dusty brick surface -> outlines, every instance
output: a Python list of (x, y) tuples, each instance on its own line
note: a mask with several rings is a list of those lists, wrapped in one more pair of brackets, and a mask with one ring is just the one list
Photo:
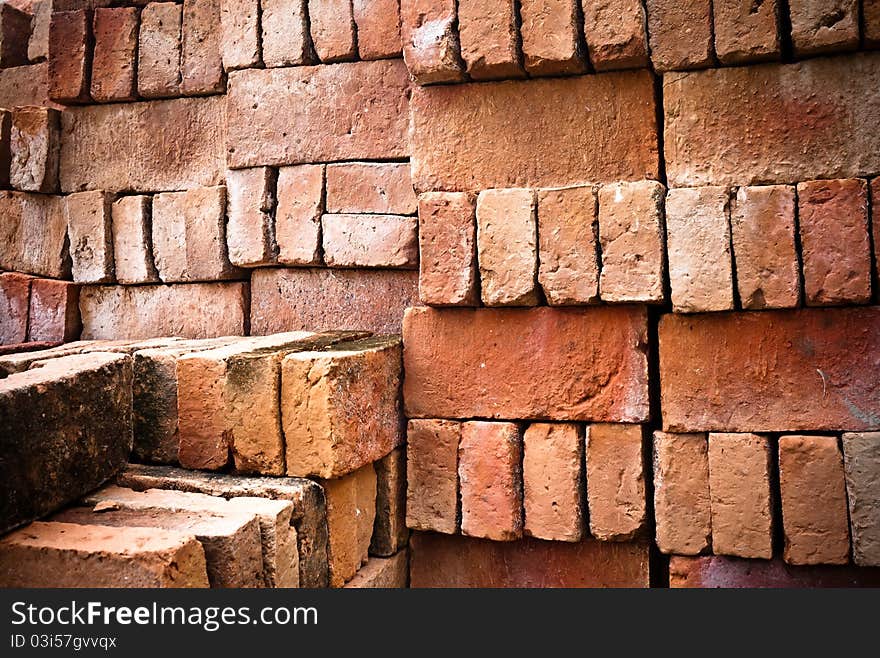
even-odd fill
[(637, 0), (583, 0), (582, 5), (584, 17), (584, 33), (588, 46), (591, 63), (597, 71), (643, 67), (648, 64), (647, 36), (645, 26), (646, 18), (643, 4)]
[(31, 14), (34, 8), (29, 6), (30, 12), (26, 13), (11, 4), (5, 3), (0, 9), (0, 66), (7, 68), (28, 64), (28, 46), (31, 29)]
[(409, 572), (408, 552), (405, 548), (394, 555), (386, 558), (371, 556), (367, 562), (344, 587), (354, 589), (360, 588), (365, 589), (398, 589), (407, 587)]
[(370, 556), (392, 557), (406, 546), (409, 534), (406, 522), (406, 493), (407, 479), (406, 468), (407, 460), (405, 448), (396, 448), (383, 458), (374, 462), (377, 480), (376, 505), (376, 516), (370, 544)]
[[(152, 241), (151, 217), (152, 209), (152, 197), (144, 195), (122, 196), (114, 201), (111, 210), (113, 247), (115, 275), (118, 282), (124, 284), (158, 282), (159, 280), (150, 246)], [(68, 200), (72, 199), (75, 195), (69, 195)]]
[(91, 75), (91, 96), (94, 101), (101, 102), (134, 100), (136, 96), (136, 60), (138, 44), (139, 13), (135, 7), (95, 8), (93, 15), (93, 32), (95, 43)]
[(181, 43), (183, 6), (170, 2), (151, 2), (145, 6), (141, 13), (141, 21), (138, 39), (137, 90), (139, 95), (146, 98), (172, 97), (179, 94), (181, 79)]
[(859, 41), (859, 3), (855, 0), (834, 0), (828, 1), (804, 0), (793, 3), (789, 10), (791, 25), (791, 38), (795, 54), (800, 55), (817, 54), (825, 52), (835, 52), (857, 49)]
[(46, 279), (34, 279), (31, 284), (28, 329), (28, 341), (67, 341), (76, 340), (79, 336), (81, 327), (80, 314), (78, 305), (80, 289), (78, 285), (69, 282)]
[(381, 59), (400, 56), (402, 47), (401, 36), (400, 11), (400, 3), (395, 0), (352, 0), (354, 19), (357, 26), (357, 36), (359, 56), (363, 60)]
[(325, 169), (323, 165), (300, 165), (279, 168), (276, 184), (275, 237), (278, 248), (278, 262), (287, 265), (316, 265), (322, 263), (320, 232), (322, 214), (324, 210), (324, 187)]
[(307, 0), (261, 0), (261, 38), (263, 62), (269, 67), (300, 65), (310, 63), (311, 49), (309, 43)]
[(419, 196), (419, 244), (420, 248), (419, 297), (424, 304), (443, 306), (476, 306), (479, 302), (479, 279), (477, 274), (475, 200), (472, 194), (461, 193), (429, 192)]
[(532, 76), (583, 72), (585, 68), (583, 56), (579, 44), (579, 24), (578, 3), (573, 0), (526, 0), (520, 3), (521, 35), (525, 70)]
[(10, 138), (11, 159), (9, 177), (12, 188), (24, 191), (49, 193), (57, 192), (59, 176), (60, 124), (60, 113), (54, 109), (30, 107), (13, 111)]
[(65, 197), (65, 209), (72, 267), (73, 280), (80, 283), (111, 283), (115, 277), (112, 220), (112, 208), (114, 196), (100, 191), (71, 194)]
[(275, 230), (272, 213), (275, 200), (275, 172), (269, 168), (262, 167), (249, 169), (228, 171), (226, 176), (227, 198), (228, 207), (227, 212), (226, 235), (229, 259), (232, 264), (241, 267), (252, 267), (271, 264), (275, 261)]
[(308, 0), (311, 38), (316, 52), (321, 62), (327, 63), (351, 60), (357, 56), (356, 28), (353, 15), (352, 4), (351, 0)]
[(871, 433), (843, 433), (842, 440), (853, 551), (853, 561), (860, 566), (880, 566), (880, 525), (878, 525), (878, 509), (880, 499), (880, 432)]
[(401, 34), (403, 45), (403, 57), (412, 79), (418, 84), (427, 84), (460, 81), (463, 77), (463, 65), (461, 58), (458, 32), (456, 28), (456, 0), (400, 0)]
[(780, 558), (769, 561), (750, 560), (721, 556), (709, 556), (693, 557), (671, 556), (669, 568), (669, 585), (673, 588), (789, 588), (847, 587), (877, 587), (880, 582), (880, 570), (841, 566), (794, 566), (787, 564)]
[(417, 199), (412, 187), (409, 164), (405, 163), (344, 163), (327, 166), (326, 179), (326, 209), (328, 213), (375, 213), (411, 215), (417, 212)]
[(23, 343), (27, 340), (28, 314), (30, 295), (30, 290), (32, 278), (26, 275), (13, 272), (0, 273), (0, 345)]
[(220, 6), (221, 0), (184, 0), (183, 5), (181, 43), (181, 90), (184, 95), (195, 95), (220, 91), (224, 91), (226, 79), (222, 63), (220, 32), (217, 28), (221, 21)]
[(779, 59), (781, 54), (780, 25), (780, 0), (771, 0), (752, 5), (734, 0), (713, 0), (714, 38), (715, 50), (719, 61), (725, 64), (737, 64)]
[(369, 268), (400, 268), (411, 269), (418, 267), (418, 256), (417, 217), (376, 214), (324, 214), (321, 221), (324, 261), (330, 267)]
[(376, 475), (371, 463), (358, 470), (338, 479), (323, 481), (327, 504), (329, 582), (331, 587), (337, 588), (342, 586), (353, 578), (362, 565), (367, 562), (371, 534), (375, 517)]
[(458, 526), (459, 503), (458, 496), (458, 450), (461, 433), (461, 423), (456, 421), (433, 419), (415, 419), (409, 421), (407, 428), (407, 479), (406, 524), (409, 528), (452, 534), (456, 533)]
[(646, 0), (647, 20), (652, 62), (656, 70), (663, 72), (707, 67), (713, 63), (712, 23), (712, 0)]
[[(258, 0), (219, 0), (220, 30), (220, 48), (223, 66), (226, 71), (257, 66), (261, 63), (260, 38), (260, 4)], [(208, 29), (217, 29), (216, 23)]]
[(471, 79), (478, 80), (500, 79), (523, 76), (518, 56), (515, 5), (514, 0), (457, 0), (457, 10), (461, 55)]
[(67, 231), (62, 198), (58, 196), (16, 192), (0, 192), (0, 214), (3, 218), (0, 228), (0, 268), (8, 270), (55, 278), (69, 278), (70, 266), (67, 256), (66, 241)]
[(48, 59), (48, 97), (56, 101), (63, 103), (89, 101), (89, 79), (91, 66), (92, 46), (91, 24), (88, 13), (84, 10), (53, 12), (50, 21)]

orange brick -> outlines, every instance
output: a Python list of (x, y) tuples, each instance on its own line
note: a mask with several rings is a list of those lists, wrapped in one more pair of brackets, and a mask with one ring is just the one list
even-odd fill
[(427, 419), (409, 420), (407, 431), (407, 491), (406, 514), (407, 526), (414, 529), (453, 534), (457, 532), (459, 507), (458, 494), (458, 451), (461, 433), (461, 423), (456, 421)]
[(514, 0), (458, 0), (457, 7), (461, 54), (471, 78), (476, 80), (499, 79), (524, 76), (519, 61), (515, 7)]
[(420, 250), (419, 295), (422, 303), (439, 306), (475, 306), (479, 304), (479, 298), (476, 256), (476, 233), (475, 200), (472, 194), (464, 193), (427, 192), (419, 196), (419, 240)]
[(136, 7), (96, 8), (93, 17), (93, 31), (95, 43), (91, 80), (91, 95), (94, 100), (100, 102), (132, 100), (136, 99), (136, 57), (138, 42), (139, 13)]
[(308, 0), (311, 38), (316, 52), (321, 62), (326, 63), (353, 60), (357, 57), (356, 31), (351, 0)]
[(401, 4), (396, 0), (353, 0), (353, 13), (357, 28), (357, 37), (359, 57), (364, 60), (379, 59), (401, 56), (401, 31), (399, 10)]
[(524, 67), (531, 76), (550, 75), (584, 72), (585, 68), (583, 56), (579, 46), (578, 3), (574, 0), (522, 0), (520, 5), (522, 49), (524, 56)]
[(591, 62), (597, 71), (645, 67), (649, 63), (648, 55), (645, 11), (640, 0), (583, 0), (584, 32), (588, 47)]
[(225, 75), (222, 62), (221, 47), (221, 31), (218, 27), (221, 21), (220, 0), (184, 0), (183, 7), (181, 41), (181, 92), (185, 95), (195, 95), (223, 91), (225, 87)]
[(591, 424), (586, 427), (586, 463), (587, 497), (589, 508), (590, 532), (597, 540), (628, 541), (641, 534), (647, 523), (643, 430), (640, 425), (611, 424)]
[(855, 0), (800, 0), (791, 4), (789, 11), (792, 44), (796, 55), (802, 55), (844, 51), (857, 49), (859, 42), (859, 3)]
[(651, 57), (655, 70), (663, 72), (673, 70), (681, 70), (705, 67), (711, 65), (713, 58), (712, 27), (712, 9), (710, 0), (646, 0), (647, 24), (651, 50)]
[(459, 81), (463, 79), (463, 75), (458, 32), (457, 27), (456, 0), (400, 0), (401, 32), (403, 44), (403, 57), (410, 74), (414, 81), (419, 85)]

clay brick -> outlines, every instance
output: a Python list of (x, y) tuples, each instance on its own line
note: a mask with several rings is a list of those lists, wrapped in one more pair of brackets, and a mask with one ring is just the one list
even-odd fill
[(285, 357), (281, 365), (281, 424), (285, 437), (287, 474), (292, 476), (334, 478), (348, 474), (386, 455), (403, 441), (399, 396), (401, 372), (401, 346), (399, 337), (377, 337), (336, 345), (332, 351), (320, 352), (316, 351), (296, 352)]
[(28, 314), (30, 295), (30, 290), (32, 278), (26, 275), (13, 272), (0, 273), (0, 345), (23, 343), (27, 340)]
[(139, 95), (146, 98), (155, 98), (175, 96), (180, 93), (181, 67), (181, 48), (182, 6), (171, 2), (151, 2), (145, 6), (142, 12), (138, 46), (137, 85)]
[(381, 59), (400, 56), (402, 47), (401, 38), (400, 9), (398, 0), (352, 0), (354, 18), (357, 28), (357, 39), (359, 56), (363, 60)]
[(540, 302), (537, 287), (537, 233), (535, 192), (525, 189), (485, 190), (478, 195), (476, 206), (477, 230), (477, 248), (481, 282), (481, 295), (483, 303), (489, 306), (534, 306)]
[(393, 556), (385, 558), (371, 556), (368, 561), (344, 587), (352, 589), (398, 589), (407, 587), (409, 566), (407, 549), (403, 549)]
[(546, 190), (539, 190), (537, 194), (537, 214), (539, 246), (539, 265), (538, 278), (549, 305), (573, 305), (590, 303), (598, 300), (599, 268), (597, 245), (598, 234), (596, 191), (595, 187), (578, 187)]
[(326, 204), (328, 213), (378, 213), (408, 215), (417, 213), (417, 199), (412, 187), (409, 163), (345, 163), (328, 165), (326, 173), (327, 197)]
[(872, 374), (876, 369), (875, 355), (880, 347), (880, 308), (810, 309), (699, 317), (663, 316), (659, 330), (661, 389), (664, 429), (678, 431), (782, 432), (836, 430), (869, 431), (880, 430), (880, 390)]
[(117, 8), (97, 8), (93, 14), (93, 31), (95, 42), (91, 78), (91, 97), (98, 102), (134, 100), (136, 96), (136, 59), (138, 47), (138, 10), (134, 7), (121, 7)]
[(51, 359), (41, 367), (0, 379), (0, 473), (6, 492), (0, 501), (0, 531), (5, 531), (54, 511), (94, 489), (121, 470), (127, 460), (132, 444), (131, 383), (132, 375), (130, 357), (118, 354), (96, 353)]
[(868, 224), (867, 182), (859, 179), (815, 181), (798, 184), (798, 219), (802, 251), (805, 297), (807, 306), (837, 305), (867, 303), (871, 298), (871, 251)]
[(7, 3), (0, 4), (0, 68), (8, 68), (28, 64), (28, 43), (31, 32), (31, 15)]
[(459, 448), (459, 474), (461, 498), (461, 530), (464, 535), (500, 541), (510, 541), (521, 537), (523, 528), (522, 449), (522, 431), (516, 423), (470, 421), (462, 424)]
[(406, 448), (397, 448), (374, 464), (377, 480), (376, 505), (376, 517), (372, 532), (370, 547), (370, 555), (387, 557), (392, 556), (406, 546), (409, 534), (406, 523), (406, 488), (407, 484), (406, 465)]
[(792, 186), (753, 186), (739, 188), (731, 208), (731, 226), (737, 285), (742, 309), (793, 308), (798, 305), (800, 297), (800, 278), (798, 257), (795, 246), (795, 192)]
[(89, 78), (91, 69), (92, 47), (91, 20), (89, 12), (82, 10), (53, 12), (50, 21), (48, 63), (48, 96), (53, 100), (63, 103), (87, 102), (89, 98)]
[(583, 433), (581, 428), (574, 424), (552, 423), (532, 423), (525, 431), (523, 437), (523, 462), (522, 467), (523, 487), (524, 531), (526, 536), (549, 540), (574, 542), (583, 539), (585, 528), (584, 520), (585, 510), (583, 491)]
[(495, 542), (464, 537), (417, 533), (412, 538), (410, 587), (544, 588), (549, 587), (649, 587), (649, 542), (612, 543), (589, 540), (581, 542), (549, 542), (532, 539), (515, 542)]
[(719, 60), (725, 64), (736, 64), (763, 61), (780, 58), (781, 46), (779, 33), (780, 11), (779, 0), (757, 3), (749, 3), (738, 0), (712, 0), (715, 50)]
[(80, 316), (78, 307), (80, 287), (70, 282), (45, 279), (34, 279), (31, 284), (28, 332), (28, 341), (71, 341), (78, 339), (81, 328)]
[(305, 0), (261, 0), (262, 52), (264, 64), (268, 67), (293, 66), (311, 63), (312, 56), (308, 28), (308, 14)]
[(814, 54), (858, 49), (859, 40), (859, 3), (855, 0), (794, 0), (789, 7), (792, 45), (796, 55)]
[(238, 278), (242, 274), (232, 266), (228, 260), (225, 236), (226, 214), (226, 187), (211, 187), (193, 189), (183, 192), (157, 194), (153, 199), (152, 220), (152, 243), (155, 262), (158, 273), (163, 282), (176, 282)]
[(599, 191), (598, 230), (601, 247), (601, 273), (599, 279), (599, 291), (604, 302), (633, 302), (652, 303), (664, 301), (665, 253), (664, 209), (665, 189), (661, 183), (654, 181), (641, 181), (633, 183), (618, 183), (602, 186)]
[[(12, 114), (9, 110), (0, 110), (0, 189), (8, 189), (10, 186), (10, 173), (12, 157), (11, 146)], [(0, 86), (4, 81), (0, 80)]]
[(788, 435), (779, 438), (779, 483), (782, 506), (782, 519), (785, 541), (783, 557), (790, 564), (844, 564), (848, 563), (850, 546), (843, 458), (836, 437)]
[(475, 80), (501, 79), (515, 77), (523, 77), (518, 49), (518, 40), (514, 0), (457, 0), (459, 34), (461, 54), (471, 78)]
[(233, 265), (241, 267), (253, 267), (272, 264), (275, 260), (275, 231), (273, 217), (276, 175), (272, 169), (264, 167), (240, 170), (232, 170), (226, 173), (226, 183), (228, 194), (228, 219), (226, 225), (226, 237), (229, 259)]
[(880, 52), (811, 60), (792, 64), (770, 64), (758, 67), (730, 67), (701, 72), (664, 75), (663, 87), (666, 165), (670, 187), (737, 184), (742, 185), (797, 182), (806, 180), (871, 175), (880, 169), (880, 133), (868, 128), (880, 115), (880, 100), (875, 93), (880, 81)]
[(409, 528), (452, 534), (457, 533), (459, 508), (458, 495), (458, 450), (461, 432), (461, 423), (447, 420), (416, 419), (409, 421), (407, 429), (407, 483), (406, 524)]
[(666, 202), (667, 249), (673, 310), (684, 313), (732, 310), (734, 306), (729, 217), (729, 189), (721, 187), (673, 189), (668, 192)]
[(149, 192), (217, 185), (222, 182), (225, 173), (224, 134), (224, 97), (187, 98), (71, 108), (62, 113), (61, 187), (64, 192), (98, 189), (110, 191)]
[(368, 559), (370, 537), (375, 517), (376, 476), (372, 464), (368, 464), (362, 468), (339, 479), (322, 481), (327, 501), (328, 551), (330, 586), (336, 588), (341, 587), (350, 580)]
[(321, 218), (324, 259), (329, 267), (418, 268), (418, 257), (417, 218), (397, 215), (351, 214), (326, 214)]
[[(517, 187), (554, 187), (658, 177), (658, 152), (652, 76), (646, 71), (546, 80), (515, 81), (413, 88), (411, 106), (412, 179), (417, 192), (438, 190), (461, 191)], [(517, 117), (529, 117), (527, 131)]]
[(862, 12), (862, 19), (863, 37), (865, 46), (869, 48), (875, 48), (880, 46), (880, 4), (875, 0), (863, 0), (861, 8)]
[(49, 66), (48, 61), (29, 65), (0, 70), (0, 107), (31, 106), (43, 106), (59, 109), (62, 107), (49, 99), (49, 85), (48, 78)]
[[(409, 83), (403, 63), (398, 60), (350, 63), (343, 66), (298, 67), (281, 69), (249, 70), (231, 74), (227, 99), (228, 125), (227, 149), (229, 166), (234, 168), (265, 165), (283, 165), (344, 160), (403, 158), (409, 153), (407, 136)], [(304, 133), (310, 135), (311, 139), (303, 140)]]
[(322, 263), (321, 248), (321, 217), (324, 211), (324, 187), (325, 167), (321, 165), (301, 165), (290, 167), (283, 167), (278, 170), (276, 187), (277, 205), (275, 215), (275, 237), (278, 248), (278, 262), (287, 265), (316, 265)]
[(650, 41), (651, 57), (655, 70), (662, 72), (707, 67), (713, 63), (712, 24), (712, 8), (710, 0), (646, 0), (647, 18), (647, 27)]
[(0, 541), (0, 582), (5, 587), (208, 587), (204, 550), (194, 536), (157, 528), (118, 528), (61, 523), (36, 522)]
[(111, 212), (115, 275), (119, 283), (128, 284), (155, 282), (159, 281), (152, 255), (152, 230), (151, 225), (152, 197), (148, 196), (122, 196), (113, 202)]
[(880, 433), (844, 433), (842, 439), (853, 551), (853, 561), (860, 566), (880, 566), (880, 524), (878, 524), (878, 508), (880, 504), (880, 480), (877, 476), (880, 471)]
[(166, 286), (85, 286), (81, 292), (80, 303), (84, 339), (145, 338), (155, 336), (178, 336), (186, 338), (201, 338), (228, 335), (245, 335), (247, 326), (248, 287), (242, 283), (216, 283)]
[(850, 566), (790, 566), (780, 558), (769, 561), (749, 560), (719, 556), (684, 557), (671, 556), (669, 566), (669, 586), (673, 588), (810, 588), (829, 587), (840, 588), (863, 587), (877, 587), (880, 583), (880, 569), (861, 569)]
[(49, 34), (51, 17), (53, 9), (53, 5), (52, 0), (36, 0), (31, 4), (33, 15), (31, 26), (31, 32), (28, 44), (27, 57), (32, 62), (43, 61), (47, 59), (49, 55)]
[(878, 286), (878, 291), (880, 291), (880, 178), (875, 178), (870, 185), (871, 213), (872, 243), (874, 251), (874, 264), (875, 272), (874, 277), (875, 285)]
[(579, 43), (579, 13), (577, 0), (521, 0), (519, 8), (524, 69), (532, 76), (580, 73), (586, 69)]
[(256, 335), (291, 329), (319, 330), (340, 329), (364, 330), (379, 333), (399, 333), (405, 309), (413, 304), (417, 296), (418, 274), (413, 271), (381, 270), (280, 269), (259, 269), (251, 276), (251, 332)]
[(356, 58), (357, 54), (356, 29), (353, 16), (351, 0), (308, 0), (311, 38), (316, 52), (320, 61), (325, 63), (351, 60)]
[(12, 188), (25, 191), (51, 193), (57, 191), (59, 178), (60, 125), (59, 112), (53, 109), (32, 107), (13, 111), (10, 137), (11, 153), (10, 180)]
[(456, 0), (400, 0), (401, 33), (403, 44), (403, 57), (410, 76), (419, 85), (461, 81), (464, 77), (457, 26)]
[(479, 304), (478, 278), (477, 274), (475, 200), (473, 195), (466, 193), (429, 192), (419, 196), (419, 298), (425, 304), (441, 306), (475, 306)]
[(258, 0), (219, 0), (220, 8), (220, 45), (223, 67), (228, 71), (257, 66), (261, 63), (260, 40), (260, 9)]
[(597, 71), (646, 67), (649, 62), (648, 55), (645, 11), (640, 0), (583, 0), (584, 32), (587, 43), (591, 62)]
[(590, 531), (595, 539), (613, 541), (628, 541), (641, 535), (648, 520), (645, 482), (643, 428), (638, 425), (610, 424), (593, 424), (586, 427), (586, 480)]
[(221, 24), (220, 0), (184, 0), (183, 6), (181, 42), (181, 92), (185, 95), (206, 94), (225, 91), (226, 79), (222, 63), (221, 42), (221, 30), (217, 28)]
[(661, 552), (688, 555), (696, 555), (710, 547), (711, 530), (708, 451), (706, 434), (674, 434), (656, 431), (653, 438), (654, 506), (657, 545)]
[(73, 280), (79, 283), (106, 283), (114, 281), (114, 260), (112, 218), (113, 195), (100, 191), (78, 193), (66, 196), (64, 202), (71, 259)]
[(70, 265), (66, 240), (67, 234), (62, 197), (48, 195), (16, 192), (0, 192), (0, 216), (3, 220), (0, 224), (0, 269), (15, 271), (53, 278), (70, 278)]
[(771, 467), (770, 445), (767, 438), (755, 434), (735, 433), (710, 433), (709, 438), (709, 483), (711, 506), (712, 549), (715, 554), (731, 555), (746, 558), (772, 558), (773, 518), (771, 508)]

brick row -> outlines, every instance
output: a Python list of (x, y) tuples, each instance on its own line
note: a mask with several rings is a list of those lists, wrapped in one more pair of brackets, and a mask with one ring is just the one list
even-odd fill
[(82, 328), (78, 303), (80, 287), (70, 282), (38, 278), (14, 272), (2, 272), (0, 278), (0, 345), (30, 342), (63, 342), (77, 339)]

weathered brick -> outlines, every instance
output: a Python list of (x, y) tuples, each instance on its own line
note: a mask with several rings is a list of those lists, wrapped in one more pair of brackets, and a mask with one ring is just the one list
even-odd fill
[(791, 564), (847, 564), (850, 547), (845, 480), (843, 460), (836, 437), (788, 435), (779, 438), (779, 483), (782, 507), (782, 523), (785, 537), (784, 560)]
[(70, 267), (66, 240), (67, 232), (62, 197), (48, 195), (16, 192), (0, 192), (0, 216), (3, 220), (0, 224), (0, 269), (15, 271), (53, 278), (70, 278)]
[(457, 5), (459, 34), (461, 54), (471, 78), (475, 80), (500, 79), (515, 77), (523, 77), (518, 50), (515, 5), (514, 0), (458, 0)]
[(793, 566), (786, 564), (780, 557), (771, 561), (742, 559), (720, 556), (691, 557), (671, 556), (669, 566), (669, 586), (673, 588), (808, 588), (829, 587), (840, 588), (863, 587), (877, 587), (880, 583), (880, 569), (861, 569), (850, 566)]
[(8, 3), (3, 3), (0, 7), (0, 67), (7, 68), (28, 64), (28, 42), (31, 31), (31, 15)]
[(300, 165), (291, 167), (283, 167), (278, 170), (276, 186), (275, 238), (278, 246), (278, 262), (287, 265), (316, 265), (322, 263), (321, 248), (321, 217), (324, 211), (324, 187), (325, 167), (321, 165)]
[(107, 283), (114, 281), (114, 259), (112, 221), (112, 210), (114, 195), (99, 191), (78, 193), (66, 196), (64, 202), (71, 259), (73, 280), (79, 283)]
[(854, 50), (859, 46), (859, 3), (855, 0), (796, 0), (789, 5), (792, 45), (796, 55), (802, 55)]
[(262, 36), (262, 49), (263, 61), (267, 67), (291, 66), (311, 63), (312, 56), (308, 28), (308, 14), (305, 0), (260, 0)]
[(364, 60), (381, 59), (401, 56), (401, 46), (400, 3), (396, 0), (352, 0), (354, 18), (357, 28), (357, 38), (359, 57)]
[(253, 267), (272, 264), (275, 260), (275, 229), (273, 220), (276, 174), (272, 169), (264, 167), (257, 168), (227, 171), (226, 182), (228, 194), (228, 217), (226, 225), (226, 238), (229, 260), (233, 265), (241, 267)]
[(311, 38), (316, 52), (320, 61), (325, 63), (351, 60), (356, 58), (357, 54), (356, 33), (351, 0), (308, 0)]
[(139, 95), (146, 98), (172, 97), (179, 94), (181, 77), (181, 48), (182, 6), (171, 2), (151, 2), (145, 6), (141, 14), (141, 22), (138, 45), (137, 87)]
[[(438, 190), (461, 191), (516, 187), (554, 187), (658, 177), (658, 152), (652, 76), (646, 71), (556, 79), (422, 87), (412, 89), (411, 138), (413, 181), (417, 192)], [(527, 131), (517, 117), (529, 116)]]
[(725, 64), (735, 64), (757, 62), (780, 58), (781, 44), (779, 32), (780, 14), (781, 10), (779, 0), (751, 4), (736, 0), (712, 0), (715, 50), (719, 60)]
[(153, 260), (151, 230), (152, 197), (143, 195), (121, 197), (113, 202), (111, 212), (115, 275), (119, 283), (128, 284), (155, 282), (159, 280)]
[(260, 40), (260, 8), (258, 0), (219, 0), (220, 8), (220, 46), (223, 66), (226, 71), (257, 66), (261, 63)]
[(48, 94), (51, 99), (63, 103), (85, 102), (89, 100), (89, 78), (91, 69), (92, 45), (91, 22), (89, 12), (82, 10), (53, 12), (50, 21), (48, 63)]
[(579, 43), (579, 13), (577, 0), (522, 0), (519, 7), (524, 68), (532, 76), (580, 73), (586, 69)]
[(805, 299), (807, 305), (817, 306), (868, 303), (871, 298), (871, 251), (868, 224), (867, 182), (859, 179), (814, 181), (798, 184), (798, 220), (802, 250)]
[(419, 196), (419, 298), (425, 304), (443, 306), (475, 306), (479, 304), (478, 278), (477, 274), (475, 200), (472, 194), (462, 193), (428, 192)]
[(880, 44), (880, 4), (875, 0), (863, 0), (861, 8), (862, 12), (862, 21), (863, 37), (865, 46), (869, 48), (877, 48)]
[(418, 268), (418, 219), (412, 216), (369, 214), (324, 214), (321, 220), (324, 260), (329, 267)]
[(52, 0), (35, 0), (31, 5), (33, 14), (30, 37), (28, 44), (27, 57), (32, 62), (43, 61), (47, 59), (49, 55), (49, 35), (51, 16), (53, 11)]
[(80, 314), (78, 306), (80, 287), (70, 282), (47, 279), (34, 279), (31, 283), (28, 331), (28, 341), (71, 341), (78, 339), (81, 328)]
[(417, 199), (412, 187), (409, 163), (343, 163), (328, 165), (326, 173), (326, 208), (328, 213), (379, 213), (409, 215), (417, 212)]
[(522, 466), (524, 525), (525, 535), (541, 539), (572, 542), (581, 540), (585, 532), (584, 518), (585, 514), (583, 488), (583, 430), (575, 424), (553, 423), (532, 423), (525, 431), (523, 437), (523, 462)]
[(28, 314), (32, 277), (14, 272), (0, 273), (0, 345), (23, 343), (27, 340)]
[(49, 67), (48, 61), (29, 65), (4, 69), (0, 69), (0, 107), (31, 106), (40, 106), (62, 108), (49, 98), (49, 81), (48, 77)]
[(871, 181), (870, 187), (871, 211), (872, 241), (874, 252), (874, 267), (875, 271), (874, 276), (875, 285), (880, 287), (880, 178), (876, 178)]
[(666, 202), (667, 249), (672, 303), (675, 311), (685, 313), (732, 310), (734, 306), (733, 279), (730, 244), (729, 207), (730, 197), (728, 188), (718, 187), (672, 189), (668, 192)]
[(407, 479), (406, 468), (407, 460), (405, 448), (397, 448), (374, 464), (377, 480), (376, 505), (376, 517), (372, 532), (369, 555), (391, 557), (406, 546), (409, 534), (406, 523), (406, 493)]
[(853, 561), (860, 566), (880, 566), (880, 526), (878, 512), (880, 505), (880, 479), (877, 475), (880, 471), (880, 432), (871, 433), (844, 433), (842, 438), (849, 509), (849, 515), (853, 549)]
[(417, 419), (409, 421), (407, 429), (407, 480), (406, 525), (410, 528), (450, 534), (456, 533), (458, 526), (459, 503), (458, 498), (458, 450), (461, 432), (461, 423), (447, 420)]
[(655, 69), (660, 72), (708, 67), (713, 61), (712, 24), (712, 8), (710, 0), (646, 0), (647, 23), (651, 52), (651, 59)]
[(60, 129), (59, 111), (52, 109), (31, 107), (14, 111), (12, 117), (10, 144), (11, 151), (10, 182), (14, 189), (25, 191), (50, 193), (58, 190), (59, 173)]
[[(0, 109), (0, 189), (8, 189), (10, 186), (10, 173), (12, 157), (11, 146), (12, 114), (10, 111)], [(0, 80), (0, 86), (4, 82)]]
[(461, 59), (459, 38), (457, 27), (456, 0), (400, 0), (401, 29), (404, 61), (412, 79), (419, 85), (459, 81), (463, 79), (463, 63)]
[(358, 588), (368, 588), (395, 589), (407, 587), (409, 571), (408, 552), (405, 548), (392, 556), (385, 558), (371, 556), (367, 562), (344, 587), (353, 589)]
[(654, 503), (656, 542), (661, 552), (688, 555), (696, 555), (710, 547), (711, 529), (708, 452), (706, 434), (673, 434), (657, 431), (653, 437)]
[(597, 71), (645, 67), (649, 63), (647, 43), (645, 11), (640, 0), (583, 0), (584, 32), (588, 47), (591, 62)]
[(181, 43), (181, 77), (180, 90), (185, 95), (198, 95), (224, 91), (226, 79), (222, 63), (221, 42), (221, 30), (217, 28), (221, 22), (220, 0), (184, 0), (183, 5)]
[(341, 478), (322, 482), (327, 500), (328, 556), (331, 587), (341, 587), (350, 580), (368, 559), (370, 536), (375, 518), (376, 482), (375, 472), (372, 464), (368, 464), (360, 469)]
[(136, 96), (136, 59), (138, 47), (138, 33), (139, 13), (136, 7), (120, 7), (116, 8), (96, 8), (93, 14), (93, 31), (95, 43), (92, 66), (91, 81), (91, 97), (98, 102), (134, 100)]

